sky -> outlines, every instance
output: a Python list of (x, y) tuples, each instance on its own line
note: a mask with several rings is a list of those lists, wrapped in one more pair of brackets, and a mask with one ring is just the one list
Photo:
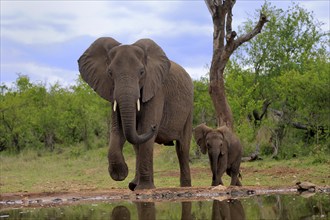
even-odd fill
[[(123, 44), (131, 44), (142, 38), (151, 38), (161, 46), (169, 58), (184, 67), (193, 79), (198, 79), (206, 74), (212, 57), (212, 45), (213, 25), (211, 16), (203, 0), (137, 1), (114, 1), (110, 0), (106, 1), (51, 0), (47, 1), (36, 0), (32, 1), (26, 0), (1, 0), (1, 37), (0, 84), (13, 85), (19, 74), (28, 75), (32, 82), (40, 82), (49, 85), (57, 82), (64, 86), (73, 85), (79, 74), (77, 60), (88, 47), (99, 37), (112, 37)], [(235, 30), (249, 18), (253, 17), (264, 1), (237, 0), (233, 10), (233, 29)], [(315, 18), (324, 23), (322, 30), (329, 31), (330, 9), (330, 1), (326, 0), (298, 1), (302, 7), (314, 12)], [(287, 0), (270, 0), (271, 4), (285, 10), (293, 3)]]

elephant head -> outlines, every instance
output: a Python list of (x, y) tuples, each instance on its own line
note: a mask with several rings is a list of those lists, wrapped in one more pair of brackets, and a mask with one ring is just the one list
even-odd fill
[(201, 150), (202, 153), (205, 154), (208, 152), (211, 168), (213, 175), (213, 181), (215, 181), (218, 172), (219, 166), (220, 162), (223, 166), (227, 166), (228, 154), (228, 148), (230, 145), (230, 132), (227, 126), (223, 126), (216, 129), (211, 128), (205, 125), (206, 124), (201, 124), (194, 129), (194, 137)]
[(156, 93), (161, 86), (164, 79), (170, 68), (170, 62), (161, 48), (153, 41), (149, 39), (142, 39), (131, 45), (122, 45), (111, 37), (103, 37), (96, 40), (83, 54), (78, 60), (79, 70), (83, 79), (103, 98), (109, 101), (113, 104), (113, 111), (119, 111), (120, 119), (124, 135), (129, 142), (133, 144), (140, 144), (145, 142), (154, 136), (156, 130), (155, 125), (150, 125), (151, 129), (143, 134), (138, 134), (136, 128), (136, 116), (141, 107), (141, 102), (148, 102)]

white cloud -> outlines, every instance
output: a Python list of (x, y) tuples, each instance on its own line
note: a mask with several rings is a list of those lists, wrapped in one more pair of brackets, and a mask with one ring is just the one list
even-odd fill
[[(68, 45), (69, 40), (87, 36), (95, 39), (101, 36), (110, 36), (125, 44), (133, 43), (140, 38), (146, 38), (161, 39), (164, 51), (170, 51), (170, 58), (184, 66), (193, 79), (197, 79), (208, 72), (204, 62), (210, 62), (212, 50), (205, 46), (208, 38), (211, 46), (212, 42), (213, 26), (211, 17), (204, 1), (0, 1), (1, 19), (1, 45), (8, 43), (7, 47), (2, 47), (1, 53), (8, 57), (1, 60), (1, 80), (13, 81), (18, 77), (14, 74), (4, 76), (4, 73), (14, 73), (18, 71), (23, 74), (27, 74), (34, 80), (46, 81), (50, 83), (58, 81), (65, 84), (77, 78), (78, 71), (70, 71), (76, 66), (77, 52), (60, 49), (53, 45)], [(234, 9), (233, 28), (237, 31), (237, 26), (242, 25), (245, 20), (254, 15), (255, 9), (259, 8), (265, 2), (262, 0), (247, 0), (236, 2)], [(317, 19), (326, 23), (323, 27), (329, 32), (329, 1), (316, 0), (314, 1), (298, 1), (309, 10), (313, 10)], [(66, 53), (69, 62), (61, 62), (50, 56), (56, 53)], [(270, 1), (273, 5), (280, 6), (291, 5), (291, 1)], [(54, 51), (31, 50), (36, 48), (42, 44), (42, 48), (50, 46)], [(35, 57), (28, 54), (36, 52)], [(80, 48), (76, 51), (82, 51), (86, 48)], [(73, 64), (69, 66), (72, 56)], [(81, 42), (75, 45), (82, 46)], [(27, 48), (25, 44), (30, 44)], [(72, 45), (71, 50), (75, 49)]]
[(5, 75), (1, 74), (1, 83), (5, 83), (12, 82), (16, 80), (18, 74), (28, 75), (32, 81), (39, 81), (48, 84), (55, 84), (57, 81), (60, 85), (67, 86), (72, 85), (77, 78), (79, 73), (78, 70), (74, 71), (47, 66), (45, 66), (35, 63), (29, 62), (24, 63), (8, 63), (1, 66), (1, 72), (10, 72), (13, 74), (7, 74)]
[(33, 1), (6, 1), (1, 3), (1, 7), (4, 8), (1, 12), (1, 18), (3, 27), (1, 35), (21, 43), (29, 44), (62, 42), (78, 36), (88, 35), (93, 37), (108, 36), (124, 36), (128, 39), (135, 40), (142, 37), (149, 37), (160, 36), (165, 34), (169, 36), (176, 36), (181, 34), (206, 33), (212, 32), (212, 23), (204, 25), (188, 22), (183, 19), (176, 21), (171, 20), (164, 15), (172, 11), (176, 10), (184, 4), (183, 2), (164, 2), (140, 1), (136, 2), (132, 1), (127, 2), (107, 1)]
[(205, 65), (204, 67), (184, 67), (184, 68), (188, 73), (193, 80), (197, 80), (201, 78), (199, 77), (206, 76), (209, 71), (209, 67), (208, 69)]
[(329, 32), (330, 28), (330, 1), (316, 0), (314, 1), (301, 1), (300, 4), (309, 11), (312, 11), (314, 14), (314, 18), (323, 23), (322, 27), (323, 31)]

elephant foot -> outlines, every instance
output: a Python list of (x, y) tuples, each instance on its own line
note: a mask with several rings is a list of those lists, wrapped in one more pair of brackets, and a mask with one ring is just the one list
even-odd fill
[(150, 183), (151, 184), (140, 184), (136, 186), (134, 190), (139, 190), (148, 189), (152, 189), (156, 188), (154, 184)]
[(241, 182), (238, 180), (238, 183), (237, 181), (236, 186), (242, 186)]
[(191, 187), (191, 180), (182, 180), (184, 181), (180, 181), (180, 186), (183, 187)]
[(128, 168), (126, 164), (127, 163), (110, 163), (108, 169), (108, 171), (112, 179), (116, 181), (123, 181), (128, 175)]
[(154, 184), (148, 183), (141, 184), (137, 184), (137, 182), (133, 180), (133, 181), (130, 182), (128, 186), (131, 191), (137, 190), (148, 189), (153, 189), (155, 188)]
[(214, 181), (213, 180), (211, 185), (213, 186), (224, 185), (222, 181), (220, 182)]
[(131, 191), (134, 191), (137, 185), (135, 182), (130, 182), (128, 186)]

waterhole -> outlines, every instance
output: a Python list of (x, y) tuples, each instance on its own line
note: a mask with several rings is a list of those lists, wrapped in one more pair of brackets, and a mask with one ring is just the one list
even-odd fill
[(199, 219), (203, 220), (208, 219), (248, 219), (311, 219), (330, 219), (330, 194), (325, 193), (307, 194), (308, 195), (291, 194), (253, 195), (241, 198), (229, 199), (231, 198), (215, 198), (207, 200), (197, 201), (172, 201), (152, 202), (124, 201), (116, 202), (104, 200), (100, 201), (96, 200), (87, 203), (59, 205), (55, 203), (47, 207), (28, 207), (30, 208), (18, 207), (12, 208), (3, 206), (0, 212), (0, 219), (98, 219), (111, 219), (118, 220), (123, 219), (127, 220), (132, 219), (144, 220), (155, 219), (183, 219), (190, 220)]

